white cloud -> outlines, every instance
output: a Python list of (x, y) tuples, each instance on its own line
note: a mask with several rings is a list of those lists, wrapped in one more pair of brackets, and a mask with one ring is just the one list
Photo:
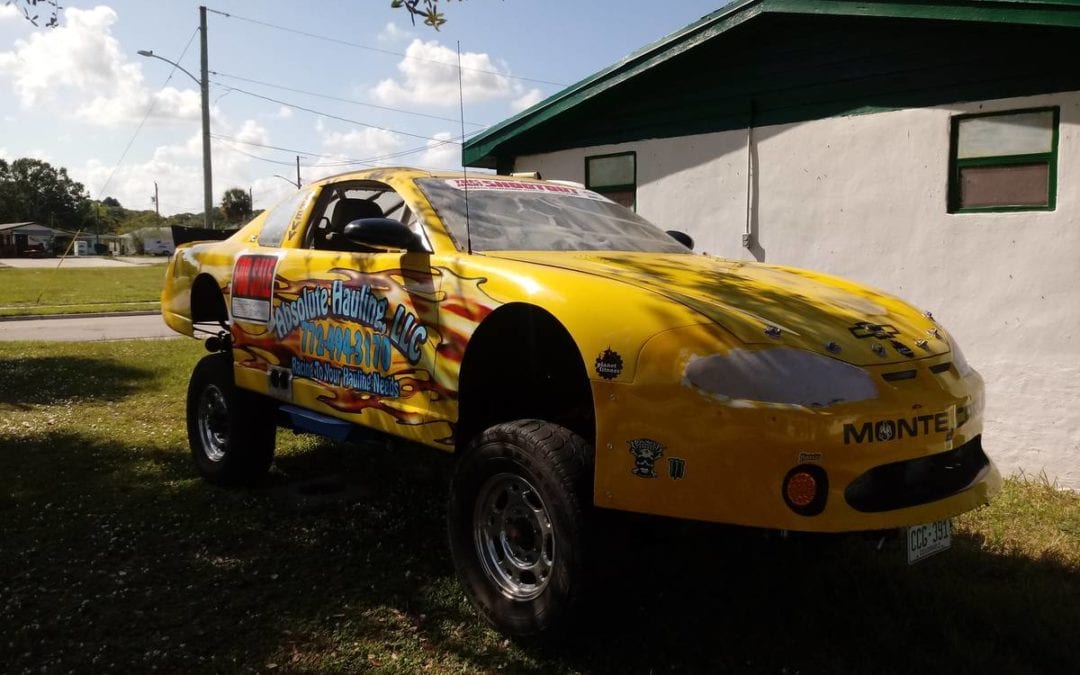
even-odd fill
[(395, 22), (389, 22), (379, 34), (377, 38), (379, 42), (385, 44), (400, 43), (413, 36), (413, 32), (400, 28)]
[(280, 106), (278, 110), (274, 116), (277, 119), (281, 119), (285, 120), (289, 119), (293, 117), (293, 111), (291, 108), (284, 106)]
[(270, 139), (268, 131), (254, 120), (249, 119), (243, 122), (239, 130), (232, 136), (241, 142), (248, 143), (269, 144)]
[(20, 157), (37, 159), (44, 162), (53, 163), (53, 160), (50, 154), (42, 148), (35, 148), (26, 151), (21, 154)]
[(18, 17), (20, 13), (14, 5), (0, 5), (0, 21), (12, 18)]
[(371, 128), (365, 128), (342, 132), (332, 132), (322, 131), (322, 144), (328, 153), (343, 158), (366, 160), (376, 158), (395, 153), (403, 149), (404, 142), (402, 137), (390, 131)]
[[(372, 96), (381, 103), (388, 105), (417, 105), (457, 107), (459, 99), (457, 52), (434, 41), (426, 42), (415, 38), (407, 48), (406, 57), (397, 65), (402, 79), (384, 79), (371, 90)], [(524, 95), (523, 86), (512, 81), (506, 69), (498, 67), (487, 54), (470, 52), (461, 54), (462, 74), (462, 96), (467, 103)]]
[(10, 157), (10, 154), (6, 147), (4, 147), (0, 146), (0, 159), (6, 159)]
[[(181, 212), (203, 212), (202, 138), (200, 131), (179, 142), (157, 146), (148, 161), (122, 165), (113, 172), (113, 165), (94, 160), (71, 170), (72, 176), (84, 184), (95, 199), (114, 196), (128, 209), (154, 209), (150, 197), (154, 191), (154, 181), (158, 183), (162, 215), (169, 215)], [(212, 144), (213, 197), (216, 206), (225, 190), (235, 187), (252, 188), (255, 199), (255, 208), (265, 208), (278, 199), (281, 192), (274, 183), (273, 173), (289, 173), (287, 168), (264, 164), (243, 153), (261, 154), (257, 148), (248, 147), (236, 142), (222, 142), (214, 140)], [(246, 120), (239, 129), (223, 128), (221, 132), (246, 142), (270, 143), (268, 131), (253, 120)]]
[(451, 141), (453, 135), (448, 132), (439, 132), (427, 144), (427, 150), (417, 159), (417, 164), (422, 167), (432, 169), (445, 169), (456, 170), (461, 168), (461, 146), (456, 142)]
[(65, 114), (93, 124), (108, 126), (128, 124), (142, 119), (152, 99), (155, 103), (153, 117), (157, 120), (197, 120), (200, 114), (200, 96), (197, 90), (167, 87), (157, 93), (151, 93), (145, 83), (141, 64), (129, 61), (111, 31), (118, 18), (115, 11), (104, 5), (89, 10), (65, 9), (63, 25), (52, 29), (36, 31), (26, 40), (16, 40), (12, 51), (0, 52), (0, 75), (10, 76), (15, 95), (24, 109), (36, 110), (47, 109)]
[(518, 98), (511, 101), (510, 106), (513, 112), (517, 113), (531, 107), (545, 98), (538, 88), (532, 88)]

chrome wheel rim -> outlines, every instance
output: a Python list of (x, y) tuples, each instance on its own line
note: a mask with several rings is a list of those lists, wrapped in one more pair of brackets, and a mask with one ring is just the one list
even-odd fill
[(517, 474), (500, 473), (488, 479), (478, 493), (474, 514), (474, 538), (479, 559), (485, 573), (504, 595), (513, 600), (531, 600), (540, 595), (549, 583), (555, 559), (555, 531), (547, 509), (536, 487)]
[(209, 385), (200, 394), (197, 411), (197, 422), (204, 453), (211, 462), (219, 462), (225, 457), (228, 447), (228, 435), (229, 431), (227, 402), (224, 395), (220, 388), (215, 385)]

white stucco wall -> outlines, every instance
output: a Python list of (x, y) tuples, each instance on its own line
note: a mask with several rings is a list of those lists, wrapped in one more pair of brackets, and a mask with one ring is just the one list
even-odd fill
[[(517, 158), (516, 171), (539, 170), (544, 177), (584, 181), (584, 156), (631, 150), (637, 151), (638, 212), (666, 229), (681, 229), (696, 238), (698, 251), (826, 271), (879, 287), (932, 312), (958, 339), (968, 360), (985, 376), (988, 392), (984, 446), (1003, 470), (1037, 475), (1043, 471), (1061, 487), (1080, 488), (1080, 92), (1007, 99), (827, 119), (754, 129), (752, 149), (756, 189), (752, 214), (755, 247), (744, 250), (740, 240), (747, 223), (747, 130), (592, 147)], [(953, 115), (1049, 105), (1061, 106), (1056, 209), (1052, 212), (948, 215), (947, 195), (950, 119)]]

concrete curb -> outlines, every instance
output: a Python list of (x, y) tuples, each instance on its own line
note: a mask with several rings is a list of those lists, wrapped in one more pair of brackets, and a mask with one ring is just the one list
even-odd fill
[(0, 316), (0, 322), (17, 321), (52, 320), (66, 319), (127, 317), (134, 316), (144, 316), (160, 314), (160, 310), (137, 310), (139, 311), (117, 312), (89, 313), (61, 314), (33, 315), (9, 316)]

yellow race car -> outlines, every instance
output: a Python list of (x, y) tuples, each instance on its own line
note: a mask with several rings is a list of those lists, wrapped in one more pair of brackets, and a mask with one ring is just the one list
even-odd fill
[(202, 476), (219, 483), (251, 483), (271, 465), (277, 425), (345, 440), (381, 431), (458, 455), (448, 515), (451, 549), (463, 586), (484, 617), (507, 634), (533, 634), (561, 624), (581, 594), (589, 513), (595, 507), (784, 530), (827, 532), (906, 529), (909, 561), (917, 560), (950, 545), (949, 518), (985, 503), (1000, 485), (1000, 475), (982, 449), (983, 383), (933, 316), (876, 290), (813, 272), (694, 254), (685, 235), (664, 232), (632, 212), (578, 185), (508, 177), (380, 168), (333, 177), (304, 187), (224, 241), (181, 245), (169, 264), (162, 305), (167, 325), (188, 336), (207, 332), (210, 354), (196, 365), (189, 385), (187, 420), (192, 455)]

